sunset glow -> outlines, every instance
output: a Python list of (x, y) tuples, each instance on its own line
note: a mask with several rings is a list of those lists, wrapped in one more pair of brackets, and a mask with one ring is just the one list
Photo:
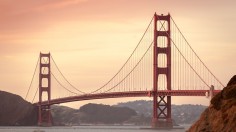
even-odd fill
[[(213, 72), (225, 85), (232, 76), (236, 74), (236, 62), (234, 59), (236, 55), (236, 39), (235, 35), (236, 29), (236, 7), (235, 9), (236, 1), (232, 0), (221, 1), (217, 0), (203, 1), (194, 1), (182, 0), (178, 1), (144, 0), (52, 0), (48, 1), (44, 0), (24, 0), (20, 1), (14, 0), (0, 0), (0, 71), (1, 75), (0, 90), (14, 93), (24, 97), (30, 83), (37, 60), (40, 52), (50, 52), (61, 70), (71, 83), (84, 91), (91, 91), (100, 86), (114, 75), (127, 59), (137, 44), (151, 19), (154, 13), (161, 14), (165, 14), (170, 13), (180, 27), (179, 27), (193, 48), (199, 56)], [(209, 104), (208, 99), (204, 98), (194, 99), (188, 99), (188, 102), (180, 102), (187, 99), (186, 98), (174, 98), (173, 103), (180, 104), (190, 103), (199, 104)], [(107, 99), (105, 100), (96, 100), (96, 103), (114, 104), (118, 102), (128, 101), (125, 99)], [(78, 107), (93, 100), (68, 104), (73, 107)], [(149, 98), (140, 98), (144, 100)]]

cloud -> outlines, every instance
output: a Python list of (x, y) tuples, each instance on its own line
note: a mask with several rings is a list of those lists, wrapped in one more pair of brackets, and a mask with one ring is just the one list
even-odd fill
[(34, 9), (36, 11), (41, 11), (39, 12), (48, 10), (59, 9), (64, 8), (72, 5), (76, 5), (82, 2), (86, 2), (88, 0), (58, 0), (60, 1), (56, 0), (58, 1), (54, 1), (40, 6)]
[[(67, 14), (65, 10), (62, 9), (69, 9), (74, 6), (76, 6), (80, 3), (88, 1), (86, 0), (49, 0), (51, 1), (44, 0), (40, 1), (34, 0), (28, 0), (18, 1), (8, 0), (10, 1), (6, 1), (0, 2), (0, 34), (4, 32), (4, 34), (9, 33), (11, 34), (19, 31), (20, 32), (26, 32), (34, 30), (39, 31), (42, 29), (46, 28), (56, 22), (60, 22), (60, 20), (66, 20), (63, 18), (68, 16), (60, 14)], [(73, 16), (74, 15), (69, 15), (69, 16)]]

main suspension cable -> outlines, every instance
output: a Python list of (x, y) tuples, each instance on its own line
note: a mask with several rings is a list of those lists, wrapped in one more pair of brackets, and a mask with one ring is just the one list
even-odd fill
[(92, 93), (94, 93), (100, 90), (110, 83), (121, 71), (129, 61), (134, 54), (136, 50), (139, 46), (141, 44), (141, 40), (142, 41), (150, 26), (154, 18), (155, 17), (153, 17), (148, 25), (148, 26), (145, 31), (137, 45), (129, 57), (126, 61), (114, 76), (106, 83), (99, 88), (91, 92)]
[[(185, 61), (195, 73), (203, 82), (204, 83), (210, 88), (210, 87), (206, 82), (205, 80), (204, 82), (204, 80), (197, 72), (188, 61), (184, 55), (182, 54), (180, 50), (177, 46), (173, 40), (170, 36), (170, 34), (166, 31), (165, 26), (164, 28), (163, 26), (164, 30), (170, 39), (173, 44), (179, 52), (181, 56), (182, 56)], [(158, 17), (158, 16), (157, 15), (157, 17)]]
[(39, 62), (39, 56), (35, 67), (35, 68), (32, 79), (31, 80), (27, 93), (25, 97), (25, 101), (27, 98), (32, 85), (35, 75)]
[(133, 72), (143, 59), (151, 47), (153, 43), (153, 41), (149, 46), (148, 48), (141, 58), (130, 72), (118, 83), (109, 89), (103, 92), (107, 92), (111, 90), (120, 84)]
[(63, 85), (62, 86), (62, 82), (61, 84), (57, 78), (56, 78), (52, 72), (50, 72), (50, 73), (58, 83), (59, 85), (69, 92), (77, 95), (78, 94), (70, 90)]
[(178, 26), (175, 22), (173, 18), (171, 17), (170, 17), (176, 27), (185, 41), (196, 56), (208, 71), (208, 73), (209, 71), (211, 75), (224, 87), (225, 87), (221, 81), (215, 76), (205, 64), (196, 53), (193, 49), (191, 45), (189, 43), (186, 38), (181, 31)]
[(61, 71), (54, 60), (51, 54), (51, 57), (57, 69), (62, 76), (69, 85), (76, 90), (81, 93), (85, 94), (87, 93), (80, 90), (70, 83), (62, 73)]

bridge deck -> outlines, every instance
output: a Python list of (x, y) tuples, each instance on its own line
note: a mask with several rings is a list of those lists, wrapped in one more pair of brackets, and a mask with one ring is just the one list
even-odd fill
[[(43, 101), (42, 100), (41, 105), (49, 105), (65, 103), (70, 102), (87, 100), (102, 99), (109, 98), (113, 98), (130, 97), (152, 97), (153, 93), (153, 91), (132, 91), (128, 92), (115, 92), (107, 93), (89, 94), (79, 95), (67, 97), (55, 99), (53, 99), (49, 102), (47, 101)], [(210, 91), (208, 90), (162, 90), (157, 92), (158, 96), (206, 96), (206, 92), (207, 93)], [(216, 94), (220, 92), (222, 90), (215, 90), (214, 89), (213, 94)], [(38, 104), (40, 103), (36, 103), (34, 104)]]

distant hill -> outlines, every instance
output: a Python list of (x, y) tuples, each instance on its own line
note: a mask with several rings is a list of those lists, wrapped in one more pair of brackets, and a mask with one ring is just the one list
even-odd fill
[(137, 114), (135, 111), (127, 107), (117, 107), (108, 105), (98, 104), (89, 104), (82, 106), (79, 110), (79, 112), (84, 113), (84, 116), (80, 119), (84, 122), (89, 123), (97, 123), (112, 124), (117, 123), (121, 124), (125, 121), (132, 117), (132, 116), (136, 116)]
[(79, 125), (80, 121), (80, 118), (81, 114), (77, 111), (79, 110), (71, 108), (69, 107), (56, 105), (52, 105), (54, 106), (51, 106), (51, 112), (53, 119), (53, 125), (61, 126), (66, 125)]
[[(87, 104), (83, 106), (79, 109), (73, 109), (68, 107), (62, 106), (52, 106), (52, 115), (54, 120), (54, 124), (57, 125), (71, 125), (88, 124), (122, 124), (124, 123), (140, 125), (150, 125), (152, 116), (152, 101), (139, 100), (137, 101), (128, 102), (124, 103), (120, 103), (116, 105), (112, 106), (100, 104)], [(200, 114), (208, 107), (201, 105), (172, 105), (172, 117), (177, 124), (191, 124), (197, 120), (200, 116)]]
[(30, 103), (26, 101), (21, 97), (17, 95), (2, 91), (0, 91), (0, 126), (23, 126), (36, 125), (37, 123), (37, 108)]
[(52, 106), (52, 111), (53, 121), (55, 125), (79, 125), (80, 123), (85, 124), (121, 124), (128, 120), (132, 117), (137, 115), (137, 113), (133, 110), (129, 108), (125, 107), (118, 107), (100, 104), (87, 104), (78, 109), (78, 110), (63, 106)]
[[(188, 104), (186, 105), (172, 105), (172, 117), (177, 124), (191, 124), (195, 122), (199, 117), (201, 114), (207, 107), (202, 105), (194, 105)], [(149, 117), (151, 120), (152, 112), (152, 101), (138, 100), (139, 101), (134, 101), (122, 103), (117, 104), (116, 106), (121, 107), (127, 107), (132, 109), (136, 111), (138, 115), (143, 116), (147, 118)]]
[[(64, 106), (54, 105), (52, 107), (53, 125), (78, 125), (82, 123), (93, 124), (122, 124), (124, 123), (140, 125), (150, 125), (151, 121), (152, 109), (152, 101), (139, 100), (137, 101), (122, 103), (112, 106), (100, 104), (88, 104), (83, 106), (79, 109), (75, 109)], [(0, 126), (18, 125), (21, 126), (37, 125), (37, 107), (26, 101), (20, 97), (20, 96), (2, 91), (0, 91)], [(203, 112), (206, 106), (198, 105), (172, 105), (172, 116), (177, 124), (190, 124), (194, 122), (199, 117), (201, 112)]]

